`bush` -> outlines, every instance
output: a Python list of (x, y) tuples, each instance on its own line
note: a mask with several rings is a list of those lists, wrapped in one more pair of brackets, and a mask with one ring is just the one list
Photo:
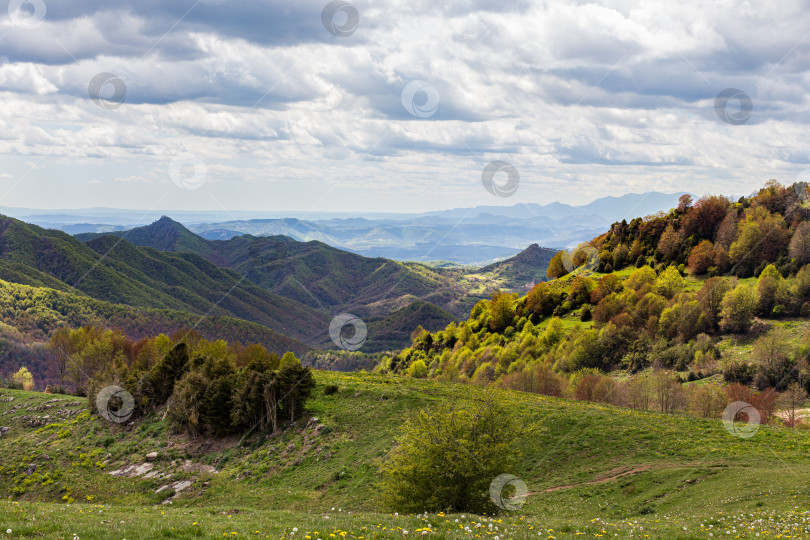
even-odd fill
[(423, 360), (420, 359), (413, 362), (409, 367), (407, 371), (408, 375), (415, 378), (423, 378), (427, 377), (428, 373), (428, 368)]
[(581, 308), (580, 319), (583, 322), (587, 322), (591, 320), (592, 320), (592, 311), (590, 305), (586, 305)]
[(423, 410), (403, 426), (395, 448), (382, 468), (383, 479), (382, 486), (384, 503), (392, 510), (415, 513), (425, 511), (472, 512), (481, 514), (498, 510), (489, 498), (489, 486), (496, 477), (511, 470), (519, 457), (517, 440), (526, 433), (520, 430), (509, 412), (501, 408), (491, 394), (473, 404), (455, 408), (445, 405), (430, 411)]
[(21, 367), (12, 377), (12, 382), (10, 387), (29, 391), (33, 389), (34, 385), (34, 380), (32, 375), (26, 367)]
[(339, 388), (338, 386), (333, 384), (330, 384), (325, 386), (324, 391), (324, 395), (331, 395), (335, 394), (339, 392)]

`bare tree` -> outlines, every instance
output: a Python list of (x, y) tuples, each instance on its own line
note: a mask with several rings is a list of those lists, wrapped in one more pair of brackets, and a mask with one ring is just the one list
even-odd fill
[(807, 399), (807, 392), (796, 382), (792, 382), (785, 392), (780, 395), (779, 400), (780, 407), (784, 410), (785, 416), (784, 418), (785, 424), (794, 428), (799, 420), (797, 413), (806, 403)]
[(628, 405), (632, 408), (645, 410), (649, 409), (652, 400), (653, 388), (652, 381), (648, 373), (640, 373), (631, 378), (627, 385), (627, 395)]
[(810, 222), (804, 221), (796, 228), (789, 245), (790, 254), (801, 266), (810, 262)]
[(653, 386), (658, 406), (662, 412), (669, 413), (678, 408), (683, 407), (685, 395), (683, 388), (676, 375), (669, 371), (661, 370), (654, 374), (653, 379)]

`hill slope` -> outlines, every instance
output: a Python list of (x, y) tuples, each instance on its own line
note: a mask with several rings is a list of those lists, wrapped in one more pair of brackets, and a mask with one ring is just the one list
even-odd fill
[[(473, 538), (484, 530), (508, 538), (548, 537), (699, 538), (722, 536), (746, 538), (807, 535), (810, 436), (803, 431), (762, 426), (752, 439), (733, 438), (718, 421), (603, 406), (513, 392), (501, 395), (502, 404), (523, 424), (539, 423), (545, 429), (540, 440), (515, 440), (525, 455), (512, 473), (526, 482), (530, 494), (520, 510), (492, 517), (450, 515), (398, 516), (379, 506), (378, 465), (391, 449), (398, 426), (422, 407), (445, 403), (463, 404), (481, 396), (483, 388), (369, 375), (318, 372), (315, 396), (307, 408), (317, 420), (302, 422), (277, 437), (253, 436), (240, 446), (237, 440), (191, 439), (171, 432), (159, 413), (129, 427), (110, 424), (96, 416), (76, 415), (83, 405), (74, 398), (4, 390), (0, 396), (0, 424), (11, 429), (0, 439), (4, 462), (0, 472), (0, 492), (13, 500), (0, 502), (0, 521), (16, 535), (93, 538), (166, 536), (175, 538), (238, 536), (304, 537), (389, 538), (421, 533), (422, 528), (439, 538)], [(327, 396), (322, 392), (326, 384), (338, 385), (340, 392)], [(155, 451), (158, 455), (149, 461), (145, 454)], [(171, 505), (156, 504), (171, 497)], [(75, 504), (50, 504), (66, 500)]]
[(479, 271), (483, 274), (487, 274), (493, 279), (510, 285), (512, 289), (519, 291), (526, 290), (535, 284), (546, 279), (546, 273), (549, 262), (556, 253), (556, 250), (541, 247), (536, 244), (532, 244), (524, 250), (513, 257), (484, 267)]
[[(0, 266), (0, 278), (13, 281), (29, 274), (24, 283), (80, 292), (100, 300), (140, 307), (179, 310), (199, 315), (230, 316), (258, 323), (290, 337), (313, 344), (326, 342), (328, 323), (326, 315), (290, 299), (271, 293), (230, 270), (219, 268), (198, 255), (183, 253), (169, 253), (135, 246), (123, 238), (105, 236), (94, 239), (85, 244), (62, 232), (44, 229), (9, 218), (2, 218), (0, 222), (0, 257), (5, 263)], [(27, 273), (25, 267), (33, 268)]]

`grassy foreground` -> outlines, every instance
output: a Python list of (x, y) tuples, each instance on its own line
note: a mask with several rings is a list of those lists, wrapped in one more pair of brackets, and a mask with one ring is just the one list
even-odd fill
[[(503, 393), (504, 406), (524, 423), (539, 424), (542, 430), (537, 439), (516, 441), (525, 456), (514, 473), (527, 484), (530, 494), (521, 510), (490, 516), (428, 514), (400, 516), (388, 512), (379, 505), (378, 467), (390, 449), (398, 426), (416, 410), (442, 401), (463, 402), (482, 393), (479, 387), (370, 375), (317, 372), (318, 387), (309, 406), (310, 417), (279, 436), (221, 440), (173, 435), (160, 414), (122, 427), (82, 412), (87, 403), (72, 397), (0, 390), (0, 425), (10, 429), (0, 440), (0, 509), (0, 538), (216, 538), (231, 537), (284, 538), (407, 538), (416, 535), (437, 538), (573, 538), (606, 536), (624, 538), (802, 538), (810, 535), (810, 432), (763, 426), (750, 440), (731, 436), (719, 421), (630, 410), (511, 392)], [(327, 396), (322, 392), (325, 384), (338, 384), (340, 392)]]

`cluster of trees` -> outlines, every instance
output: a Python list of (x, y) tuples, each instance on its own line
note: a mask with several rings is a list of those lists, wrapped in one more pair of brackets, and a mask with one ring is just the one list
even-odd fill
[[(596, 277), (581, 276), (537, 284), (525, 297), (500, 292), (475, 306), (468, 321), (448, 325), (444, 330), (433, 333), (422, 331), (414, 336), (412, 346), (385, 360), (378, 369), (410, 374), (415, 377), (437, 376), (445, 379), (486, 383), (540, 364), (560, 373), (572, 373), (585, 367), (608, 372), (619, 368), (634, 372), (652, 367), (709, 375), (721, 372), (720, 353), (712, 337), (723, 332), (742, 333), (756, 328), (755, 317), (773, 318), (810, 312), (810, 266), (802, 267), (795, 276), (784, 278), (773, 265), (768, 265), (755, 282), (744, 282), (735, 277), (714, 277), (706, 279), (697, 290), (687, 290), (683, 277), (675, 266), (666, 267), (659, 275), (649, 265), (636, 269), (625, 279), (613, 274)], [(753, 382), (762, 389), (770, 385), (782, 391), (792, 381), (798, 381), (809, 352), (802, 350), (782, 355), (791, 367), (774, 371), (764, 353), (754, 355), (764, 360), (754, 372), (749, 366), (742, 370), (751, 377), (745, 381), (732, 368), (725, 371), (730, 382)], [(567, 327), (559, 317), (571, 312), (579, 313), (579, 319), (590, 323)], [(810, 390), (810, 379), (802, 378), (800, 382)]]
[(302, 346), (295, 350), (295, 342), (259, 324), (229, 317), (213, 316), (200, 320), (198, 316), (179, 311), (148, 309), (109, 303), (85, 296), (44, 287), (37, 287), (0, 280), (0, 372), (7, 373), (12, 369), (16, 370), (23, 362), (32, 371), (41, 385), (57, 385), (57, 375), (49, 369), (48, 351), (37, 345), (48, 339), (54, 331), (62, 327), (103, 326), (121, 329), (129, 336), (138, 339), (163, 333), (179, 332), (193, 324), (199, 334), (207, 337), (224, 336), (229, 340), (245, 343), (261, 343), (269, 349), (277, 351), (294, 350), (301, 353), (307, 349)]
[(124, 333), (90, 327), (74, 329), (63, 328), (53, 333), (50, 343), (60, 382), (71, 386), (76, 394), (89, 396), (91, 407), (95, 407), (95, 396), (105, 387), (115, 384), (124, 388), (134, 397), (135, 414), (145, 414), (167, 405), (168, 414), (175, 426), (194, 435), (206, 432), (219, 436), (256, 429), (277, 432), (282, 421), (293, 422), (301, 416), (305, 404), (315, 386), (311, 370), (303, 366), (292, 352), (279, 356), (258, 345), (229, 344), (223, 340), (209, 341), (192, 331), (132, 341)]
[[(722, 196), (705, 196), (694, 202), (689, 194), (681, 197), (678, 207), (669, 212), (615, 223), (608, 232), (593, 241), (591, 248), (598, 253), (598, 271), (609, 273), (632, 265), (639, 267), (647, 264), (665, 266), (672, 264), (683, 265), (696, 275), (719, 275), (730, 273), (739, 277), (758, 276), (768, 263), (774, 263), (782, 275), (794, 274), (799, 267), (810, 262), (810, 207), (806, 206), (807, 183), (784, 186), (771, 179), (755, 196), (733, 202)], [(558, 254), (549, 266), (548, 277), (553, 279), (569, 273), (571, 265), (562, 265), (562, 254)], [(587, 256), (581, 251), (574, 255), (575, 266), (582, 264)]]

